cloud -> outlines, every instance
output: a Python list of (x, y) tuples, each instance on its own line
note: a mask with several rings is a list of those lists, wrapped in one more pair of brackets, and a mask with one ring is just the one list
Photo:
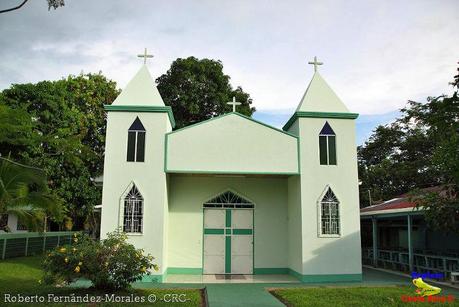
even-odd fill
[(258, 110), (274, 113), (295, 108), (312, 76), (312, 68), (306, 64), (315, 54), (326, 63), (321, 68), (321, 73), (351, 110), (363, 114), (378, 114), (390, 112), (403, 106), (408, 99), (422, 100), (427, 96), (450, 92), (448, 84), (455, 72), (459, 42), (457, 34), (459, 20), (455, 15), (459, 8), (459, 2), (454, 0), (437, 2), (428, 0), (388, 1), (232, 1), (120, 1), (67, 0), (65, 7), (49, 11), (44, 1), (30, 1), (21, 10), (0, 15), (0, 89), (8, 87), (11, 83), (34, 82), (46, 79), (58, 79), (70, 74), (101, 71), (122, 86), (126, 84), (142, 62), (135, 56), (146, 47), (156, 56), (148, 63), (155, 78), (165, 72), (174, 58), (192, 56), (222, 59), (226, 73), (230, 75), (234, 86), (240, 85), (251, 94)]

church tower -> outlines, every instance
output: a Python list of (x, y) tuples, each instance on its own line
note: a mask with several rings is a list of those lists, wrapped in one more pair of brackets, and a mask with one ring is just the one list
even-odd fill
[[(105, 106), (107, 113), (107, 123), (102, 204), (101, 237), (105, 238), (107, 233), (119, 229), (127, 233), (130, 242), (155, 257), (155, 263), (161, 268), (157, 273), (160, 277), (166, 268), (167, 232), (167, 206), (168, 202), (167, 185), (167, 176), (164, 171), (165, 151), (165, 134), (171, 131), (175, 124), (171, 108), (165, 105), (147, 68), (145, 63), (113, 103)], [(145, 59), (150, 56), (144, 54)]]
[(355, 120), (359, 114), (351, 113), (326, 82), (317, 70), (318, 65), (323, 65), (315, 59), (313, 63), (315, 72), (295, 112), (282, 129), (299, 137), (300, 175), (289, 177), (289, 205), (288, 210), (290, 242), (289, 247), (289, 267), (300, 275), (303, 281), (321, 281), (321, 274), (327, 271), (327, 276), (323, 275), (323, 280), (334, 281), (361, 280), (360, 229), (357, 163), (355, 133)]

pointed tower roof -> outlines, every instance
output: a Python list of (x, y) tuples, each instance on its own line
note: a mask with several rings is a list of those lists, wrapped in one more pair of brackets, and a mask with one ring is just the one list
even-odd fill
[(172, 127), (173, 129), (175, 126), (175, 121), (171, 107), (165, 105), (152, 77), (149, 72), (145, 63), (141, 68), (126, 86), (111, 105), (104, 105), (105, 111), (118, 112), (137, 112), (135, 113), (146, 112), (167, 113)]
[(287, 131), (298, 118), (328, 118), (351, 119), (356, 119), (359, 115), (356, 113), (350, 113), (348, 109), (323, 78), (317, 70), (318, 65), (323, 65), (323, 63), (317, 61), (317, 57), (314, 57), (314, 61), (308, 63), (314, 65), (314, 74), (294, 114), (290, 118), (282, 129)]
[(122, 91), (120, 95), (115, 100), (112, 105), (134, 106), (165, 106), (160, 94), (150, 73), (146, 65), (142, 65), (141, 69), (135, 75)]
[(344, 104), (327, 83), (320, 74), (320, 73), (316, 71), (313, 76), (296, 110), (302, 112), (350, 112)]

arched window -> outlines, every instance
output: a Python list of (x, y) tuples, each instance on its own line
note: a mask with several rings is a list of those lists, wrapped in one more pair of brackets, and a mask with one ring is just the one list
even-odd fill
[(145, 152), (145, 139), (146, 131), (143, 125), (137, 116), (135, 120), (128, 130), (127, 158), (127, 162), (144, 162)]
[(254, 208), (254, 204), (250, 201), (243, 198), (237, 195), (231, 191), (227, 191), (219, 195), (204, 203), (203, 207), (206, 208)]
[(124, 212), (123, 231), (129, 233), (142, 233), (143, 221), (143, 198), (135, 185), (133, 185), (131, 189), (124, 199)]
[(336, 196), (329, 186), (326, 192), (320, 202), (320, 234), (325, 236), (330, 235), (340, 235), (340, 225), (339, 206), (339, 202)]
[(319, 134), (319, 139), (320, 165), (337, 165), (336, 152), (336, 135), (331, 127), (328, 122), (326, 122)]

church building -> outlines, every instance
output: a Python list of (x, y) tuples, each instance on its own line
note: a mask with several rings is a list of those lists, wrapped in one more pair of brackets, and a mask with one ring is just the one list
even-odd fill
[(181, 129), (174, 130), (175, 122), (171, 107), (165, 105), (147, 68), (143, 66), (111, 105), (106, 105), (107, 119), (101, 222), (102, 239), (109, 232), (119, 229), (127, 233), (130, 242), (154, 256), (160, 270), (153, 273), (151, 280), (164, 281), (166, 275), (177, 274), (237, 274), (290, 274), (302, 282), (360, 281), (362, 276), (358, 184), (355, 132), (355, 120), (359, 114), (351, 113), (317, 71), (318, 63), (316, 59), (313, 63), (315, 72), (296, 110), (281, 130), (238, 113), (233, 100), (233, 111)]

